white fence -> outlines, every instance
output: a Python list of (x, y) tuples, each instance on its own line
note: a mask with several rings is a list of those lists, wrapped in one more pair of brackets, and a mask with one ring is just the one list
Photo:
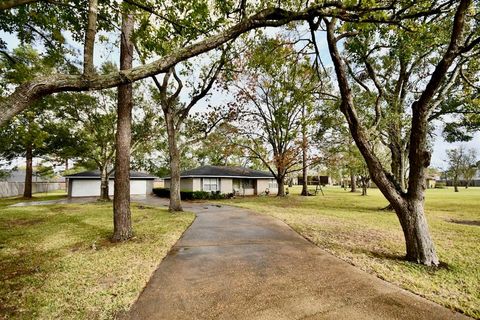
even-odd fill
[[(0, 197), (10, 197), (14, 196), (23, 195), (24, 189), (26, 184), (22, 182), (5, 182), (0, 181)], [(65, 189), (65, 183), (47, 182), (32, 182), (32, 193), (49, 192), (61, 189)]]

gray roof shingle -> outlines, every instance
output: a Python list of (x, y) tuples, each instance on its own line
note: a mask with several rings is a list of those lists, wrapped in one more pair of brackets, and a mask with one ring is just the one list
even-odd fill
[[(93, 179), (100, 178), (100, 171), (98, 170), (95, 170), (91, 171), (86, 171), (70, 175), (66, 175), (65, 177), (71, 179)], [(134, 171), (130, 171), (130, 179), (135, 179), (140, 180), (144, 179), (148, 180), (158, 178), (148, 173)], [(114, 172), (112, 172), (111, 176), (110, 174), (110, 179), (114, 179)]]
[[(202, 166), (194, 169), (188, 170), (181, 172), (181, 177), (230, 177), (249, 178), (253, 178), (270, 179), (275, 177), (269, 172), (255, 170), (243, 167), (235, 166)], [(171, 177), (167, 177), (164, 179), (168, 179)]]

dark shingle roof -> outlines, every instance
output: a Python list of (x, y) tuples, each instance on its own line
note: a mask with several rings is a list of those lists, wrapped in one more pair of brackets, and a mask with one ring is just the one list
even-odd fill
[[(70, 175), (65, 176), (66, 178), (75, 179), (95, 179), (100, 178), (100, 171), (98, 170), (95, 170), (91, 171), (86, 171)], [(147, 173), (134, 171), (130, 171), (130, 179), (137, 179), (141, 180), (144, 179), (148, 180), (151, 179), (155, 179), (156, 177), (152, 175)], [(114, 179), (114, 172), (112, 172), (111, 176), (110, 174), (110, 179)]]
[[(181, 177), (228, 177), (251, 178), (273, 178), (272, 174), (268, 172), (250, 169), (249, 168), (234, 166), (202, 166), (197, 168), (181, 172)], [(167, 180), (171, 177), (166, 177)]]

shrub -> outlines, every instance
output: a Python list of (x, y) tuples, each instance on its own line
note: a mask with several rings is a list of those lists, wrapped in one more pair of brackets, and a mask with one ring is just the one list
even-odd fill
[(436, 182), (435, 187), (435, 188), (440, 189), (445, 189), (446, 187), (446, 183), (444, 182)]
[[(233, 197), (233, 193), (225, 194), (221, 194), (220, 191), (213, 192), (201, 191), (180, 191), (182, 201), (183, 200), (210, 200), (227, 199)], [(156, 196), (164, 198), (170, 198), (170, 190), (166, 188), (153, 188), (153, 192)]]
[(210, 199), (210, 193), (206, 191), (194, 191), (192, 195), (194, 200), (205, 200)]
[(166, 188), (153, 188), (153, 192), (156, 196), (164, 198), (169, 198), (170, 196), (170, 190)]

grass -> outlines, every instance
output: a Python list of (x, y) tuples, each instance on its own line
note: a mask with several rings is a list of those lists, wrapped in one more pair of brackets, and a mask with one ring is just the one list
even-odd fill
[(392, 212), (381, 211), (388, 203), (377, 189), (371, 189), (366, 197), (337, 188), (332, 187), (325, 190), (325, 196), (300, 197), (300, 188), (290, 188), (291, 194), (284, 198), (268, 197), (244, 198), (228, 200), (229, 203), (246, 208), (281, 219), (309, 240), (338, 257), (370, 273), (445, 306), (462, 312), (476, 318), (480, 317), (480, 188), (461, 189), (459, 193), (454, 193), (452, 189), (436, 189), (427, 191), (426, 202), (426, 214), (434, 241), (443, 267), (437, 269), (421, 266), (404, 260), (404, 238), (396, 215)]
[(25, 199), (20, 196), (3, 198), (0, 198), (0, 209), (19, 202), (30, 202), (34, 201), (55, 200), (65, 198), (67, 195), (65, 191), (63, 190), (57, 190), (55, 191), (51, 191), (47, 193), (37, 193), (33, 194), (31, 199)]
[[(0, 319), (111, 319), (129, 308), (141, 291), (151, 275), (168, 251), (194, 219), (194, 215), (190, 213), (170, 214), (164, 209), (136, 205), (132, 205), (132, 214), (135, 236), (133, 240), (123, 243), (112, 243), (108, 240), (112, 232), (112, 203), (71, 204), (22, 207), (7, 207), (7, 205), (25, 200), (9, 198), (0, 200)], [(65, 195), (57, 194), (37, 195), (35, 200), (51, 200)]]

